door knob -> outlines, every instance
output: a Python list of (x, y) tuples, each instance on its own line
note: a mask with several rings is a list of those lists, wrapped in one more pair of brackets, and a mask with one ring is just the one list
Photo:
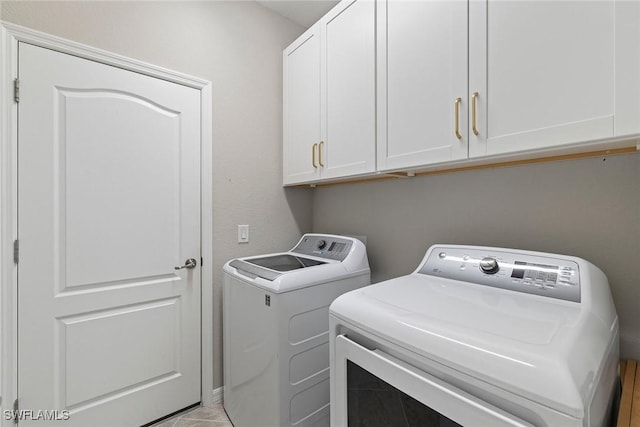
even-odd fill
[(190, 258), (186, 260), (184, 265), (182, 266), (177, 266), (173, 268), (176, 270), (178, 270), (186, 268), (188, 269), (192, 269), (196, 267), (197, 266), (197, 262), (194, 258)]

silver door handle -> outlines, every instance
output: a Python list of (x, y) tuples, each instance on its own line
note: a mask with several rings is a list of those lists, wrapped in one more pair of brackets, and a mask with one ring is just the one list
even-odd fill
[(176, 270), (178, 270), (186, 268), (188, 269), (192, 269), (196, 267), (197, 266), (197, 262), (194, 258), (190, 258), (186, 260), (184, 265), (182, 266), (177, 266), (173, 268)]

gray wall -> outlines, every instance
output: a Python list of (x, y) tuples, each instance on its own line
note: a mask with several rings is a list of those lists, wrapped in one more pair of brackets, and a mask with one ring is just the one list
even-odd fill
[(411, 273), (430, 245), (437, 243), (454, 243), (518, 248), (579, 256), (588, 260), (601, 268), (608, 276), (621, 325), (622, 356), (640, 358), (640, 158), (640, 154), (624, 155), (436, 175), (407, 179), (316, 188), (314, 196), (313, 228), (315, 232), (351, 233), (366, 236), (373, 282)]
[[(283, 250), (294, 245), (301, 233), (311, 230), (311, 189), (282, 189), (282, 50), (301, 33), (304, 29), (254, 2), (242, 1), (172, 2), (70, 2), (2, 1), (1, 15), (4, 20), (206, 79), (213, 82), (214, 196), (214, 284), (214, 300), (214, 387), (222, 385), (221, 291), (223, 263), (233, 257)], [(237, 224), (250, 224), (251, 242), (243, 245), (237, 244)]]

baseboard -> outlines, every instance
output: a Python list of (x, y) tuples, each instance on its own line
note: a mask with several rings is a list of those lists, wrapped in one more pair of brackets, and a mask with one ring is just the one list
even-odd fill
[(213, 403), (215, 404), (219, 404), (223, 403), (223, 388), (222, 386), (213, 390)]

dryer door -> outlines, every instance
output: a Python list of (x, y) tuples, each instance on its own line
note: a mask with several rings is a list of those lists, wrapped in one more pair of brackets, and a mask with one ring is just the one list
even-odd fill
[(459, 426), (489, 425), (497, 427), (532, 427), (532, 425), (410, 365), (379, 350), (370, 350), (361, 346), (343, 335), (338, 335), (335, 341), (335, 366), (330, 366), (335, 380), (331, 402), (332, 425), (338, 426), (349, 425), (385, 426), (397, 424), (398, 420), (406, 419), (411, 425), (455, 427)]

